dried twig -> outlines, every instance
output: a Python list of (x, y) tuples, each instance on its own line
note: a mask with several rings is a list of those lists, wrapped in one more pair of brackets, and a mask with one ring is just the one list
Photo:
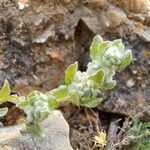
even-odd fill
[(116, 139), (117, 132), (119, 128), (119, 124), (120, 118), (116, 117), (112, 117), (111, 120), (109, 128), (107, 135), (107, 144), (105, 148), (105, 150), (112, 150), (113, 148), (113, 144)]

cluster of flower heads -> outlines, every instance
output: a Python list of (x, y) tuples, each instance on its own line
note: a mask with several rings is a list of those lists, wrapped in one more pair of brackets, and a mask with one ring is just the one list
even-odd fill
[(116, 81), (113, 78), (115, 74), (116, 70), (124, 68), (128, 65), (129, 65), (132, 60), (132, 54), (131, 50), (125, 48), (121, 40), (115, 40), (111, 42), (109, 41), (103, 41), (102, 37), (100, 35), (96, 35), (93, 40), (92, 44), (90, 48), (90, 56), (92, 60), (92, 61), (88, 63), (86, 72), (77, 71), (78, 67), (77, 61), (75, 64), (70, 65), (66, 71), (66, 79), (65, 77), (66, 85), (68, 86), (70, 94), (72, 92), (76, 93), (77, 96), (79, 100), (79, 105), (85, 106), (88, 107), (95, 107), (100, 103), (102, 99), (99, 97), (99, 93), (100, 93), (102, 89), (111, 89), (116, 85)]

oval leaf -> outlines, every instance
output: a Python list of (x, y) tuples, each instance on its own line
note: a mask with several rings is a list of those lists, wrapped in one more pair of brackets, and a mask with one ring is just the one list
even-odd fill
[(7, 111), (8, 113), (8, 108), (6, 107), (4, 108), (0, 108), (0, 117), (4, 117), (2, 116), (6, 115)]
[(58, 103), (56, 99), (52, 99), (48, 101), (49, 105), (50, 110), (51, 109), (55, 109), (58, 105)]
[(72, 92), (70, 98), (71, 102), (76, 105), (79, 106), (79, 98), (76, 92)]
[(82, 103), (81, 102), (81, 106), (90, 107), (88, 108), (93, 108), (98, 106), (102, 100), (101, 98), (97, 98), (93, 99), (89, 99), (91, 100), (87, 99), (87, 101), (83, 100), (86, 102)]
[(116, 39), (118, 40), (114, 40), (112, 43), (113, 46), (115, 46), (120, 50), (124, 50), (125, 48), (123, 44), (121, 39)]
[(107, 41), (103, 42), (99, 44), (97, 53), (96, 58), (100, 58), (98, 57), (102, 55), (100, 54), (103, 54), (107, 49), (110, 45), (111, 42), (110, 41)]
[(121, 39), (117, 39), (117, 40), (112, 41), (112, 45), (118, 47), (121, 42), (122, 44), (122, 40)]
[(93, 39), (93, 41), (90, 48), (90, 55), (92, 59), (95, 59), (97, 56), (99, 49), (99, 45), (103, 40), (101, 36), (100, 35), (96, 35)]
[(105, 73), (103, 69), (99, 69), (96, 73), (91, 75), (89, 78), (90, 79), (96, 83), (102, 85), (105, 78)]
[(11, 92), (10, 88), (9, 83), (6, 79), (4, 83), (4, 84), (1, 90), (0, 91), (0, 103), (3, 103), (9, 96)]
[(73, 64), (72, 64), (66, 69), (65, 74), (65, 81), (66, 85), (69, 85), (71, 82), (73, 77), (77, 71), (78, 67), (78, 63), (76, 62)]
[(114, 79), (113, 81), (105, 84), (104, 87), (107, 89), (113, 89), (115, 87), (116, 83), (116, 81)]
[(121, 64), (118, 66), (121, 68), (123, 68), (130, 64), (132, 60), (132, 54), (131, 50), (129, 50), (125, 52), (121, 59)]
[(69, 94), (68, 88), (65, 86), (59, 86), (58, 88), (46, 93), (47, 96), (49, 97), (54, 96), (58, 102), (61, 98), (62, 99), (68, 96)]

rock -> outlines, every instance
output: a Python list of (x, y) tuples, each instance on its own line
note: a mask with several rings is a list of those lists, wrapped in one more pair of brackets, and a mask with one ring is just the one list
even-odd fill
[(28, 7), (29, 5), (29, 1), (27, 0), (18, 0), (18, 9), (21, 10), (22, 10)]
[(69, 127), (63, 116), (60, 111), (53, 111), (55, 112), (51, 114), (48, 119), (44, 120), (42, 123), (43, 128), (45, 129), (46, 137), (42, 138), (37, 138), (31, 135), (25, 128), (24, 124), (21, 124), (17, 126), (2, 128), (0, 128), (0, 137), (1, 135), (0, 142), (0, 150), (8, 149), (23, 150), (38, 150), (36, 149), (45, 150), (73, 150), (70, 144), (69, 139)]
[(71, 3), (71, 0), (61, 0), (61, 2), (63, 5), (67, 5), (67, 4)]
[(149, 26), (150, 26), (150, 11), (146, 16), (145, 20), (145, 24)]
[(41, 43), (45, 43), (48, 39), (49, 38), (53, 38), (55, 35), (55, 33), (53, 29), (52, 28), (54, 27), (50, 27), (48, 28), (43, 32), (42, 33), (40, 36), (39, 34), (37, 38), (35, 38), (34, 42), (39, 43), (37, 44)]
[(137, 74), (139, 72), (137, 70), (133, 70), (132, 72), (133, 74)]
[(150, 42), (150, 30), (144, 31), (145, 30), (138, 32), (137, 31), (137, 35), (145, 42)]
[(103, 0), (88, 0), (86, 1), (90, 4), (88, 5), (91, 6), (95, 8), (104, 8), (106, 5), (107, 1)]
[(149, 0), (112, 0), (113, 2), (124, 8), (124, 9), (130, 11), (128, 12), (139, 13), (144, 13), (149, 11), (150, 9), (150, 4)]
[(109, 28), (113, 28), (118, 26), (126, 22), (127, 20), (126, 14), (122, 11), (118, 9), (114, 8), (116, 9), (108, 9), (107, 15), (107, 19), (108, 19), (105, 24), (107, 24), (105, 25)]
[(129, 79), (126, 83), (126, 86), (130, 88), (134, 86), (135, 85), (135, 81), (133, 79)]

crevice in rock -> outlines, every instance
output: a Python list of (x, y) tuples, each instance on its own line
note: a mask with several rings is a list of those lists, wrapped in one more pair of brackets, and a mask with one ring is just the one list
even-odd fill
[(85, 71), (86, 69), (87, 64), (89, 61), (89, 53), (90, 45), (94, 36), (94, 34), (88, 27), (85, 22), (81, 19), (80, 19), (77, 26), (76, 27), (74, 36), (75, 38), (75, 44), (76, 56), (77, 60), (79, 63), (79, 68), (81, 71)]

